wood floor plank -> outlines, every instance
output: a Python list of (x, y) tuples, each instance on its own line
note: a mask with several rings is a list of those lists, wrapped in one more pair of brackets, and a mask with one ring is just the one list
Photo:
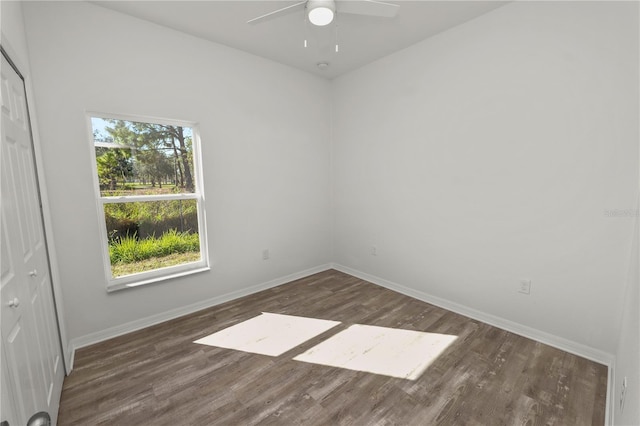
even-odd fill
[[(604, 425), (607, 378), (607, 367), (335, 271), (331, 270), (299, 280), (81, 349), (76, 352), (74, 371), (65, 379), (58, 421), (59, 425), (434, 425)], [(292, 358), (355, 324), (455, 335), (457, 339), (435, 359), (417, 380), (409, 380), (297, 361)], [(197, 344), (196, 340), (257, 316), (262, 312), (340, 321), (339, 325), (275, 357)]]

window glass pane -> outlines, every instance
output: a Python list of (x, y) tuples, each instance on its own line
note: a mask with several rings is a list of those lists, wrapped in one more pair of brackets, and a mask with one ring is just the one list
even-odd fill
[(199, 243), (197, 200), (164, 200), (160, 201), (130, 202), (104, 204), (104, 210), (107, 234), (109, 242), (109, 254), (111, 265), (112, 277), (117, 277), (187, 263), (199, 261), (201, 257)]
[(196, 189), (193, 161), (193, 131), (189, 127), (158, 124), (92, 117), (93, 140), (95, 148), (97, 170), (101, 196), (145, 195), (175, 193), (193, 193)]

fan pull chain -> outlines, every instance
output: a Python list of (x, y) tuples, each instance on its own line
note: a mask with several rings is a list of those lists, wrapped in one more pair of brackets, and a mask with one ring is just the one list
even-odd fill
[(309, 25), (309, 23), (306, 11), (306, 7), (303, 21), (305, 36), (304, 40), (303, 45), (305, 49), (308, 47), (309, 29), (308, 23)]
[(338, 16), (336, 12), (335, 21), (335, 52), (338, 53), (339, 51), (338, 32)]

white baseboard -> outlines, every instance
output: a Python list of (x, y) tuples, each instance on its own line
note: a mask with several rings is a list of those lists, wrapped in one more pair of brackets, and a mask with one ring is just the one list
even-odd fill
[(606, 426), (610, 426), (614, 425), (614, 415), (616, 406), (615, 395), (614, 391), (616, 387), (615, 380), (615, 359), (608, 367), (608, 376), (607, 387), (606, 400), (605, 423)]
[(462, 315), (488, 324), (513, 333), (548, 345), (579, 356), (608, 366), (612, 365), (615, 358), (612, 354), (557, 336), (499, 317), (476, 310), (472, 308), (413, 289), (401, 285), (345, 266), (338, 264), (331, 264), (332, 268), (383, 287)]
[(154, 325), (189, 314), (242, 297), (312, 275), (332, 268), (330, 264), (326, 264), (278, 278), (256, 285), (182, 307), (177, 308), (164, 312), (93, 333), (70, 340), (70, 357), (69, 362), (70, 370), (72, 369), (76, 350), (81, 348)]

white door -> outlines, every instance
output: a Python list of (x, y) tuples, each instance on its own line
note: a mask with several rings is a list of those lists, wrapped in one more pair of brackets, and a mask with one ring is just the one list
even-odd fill
[(0, 168), (1, 172), (0, 227), (0, 292), (2, 380), (2, 401), (0, 421), (8, 421), (10, 426), (25, 425), (32, 415), (41, 411), (48, 412), (55, 422), (58, 410), (61, 390), (64, 377), (58, 327), (54, 307), (46, 244), (43, 227), (30, 126), (27, 109), (24, 82), (3, 54), (0, 68), (1, 80), (1, 137)]

